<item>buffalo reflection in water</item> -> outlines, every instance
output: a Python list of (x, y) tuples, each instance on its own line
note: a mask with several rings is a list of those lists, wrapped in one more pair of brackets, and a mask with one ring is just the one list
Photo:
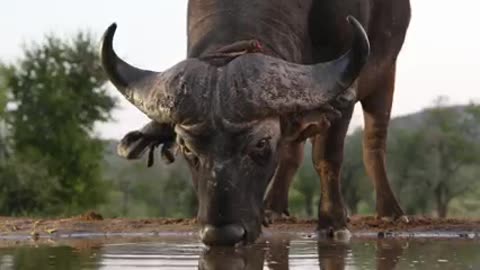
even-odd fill
[[(218, 270), (222, 269), (245, 270), (257, 270), (261, 269), (282, 270), (288, 270), (291, 262), (289, 260), (289, 252), (291, 248), (289, 240), (271, 240), (264, 245), (255, 245), (238, 248), (212, 248), (205, 251), (202, 255), (199, 261), (199, 270)], [(317, 243), (317, 250), (318, 260), (314, 263), (319, 265), (319, 269), (324, 270), (344, 270), (349, 260), (353, 257), (355, 261), (356, 254), (353, 254), (351, 244), (331, 241), (321, 241)], [(406, 242), (398, 240), (378, 240), (375, 245), (376, 252), (375, 259), (376, 270), (387, 270), (394, 269), (404, 251)], [(307, 257), (303, 256), (297, 259), (304, 266), (306, 261), (302, 262)], [(358, 253), (360, 262), (366, 258), (360, 258), (363, 255)], [(371, 252), (367, 252), (365, 256), (371, 256)]]
[(480, 269), (480, 244), (479, 240), (457, 239), (440, 240), (410, 239), (401, 240), (385, 239), (374, 241), (369, 241), (354, 239), (347, 243), (293, 239), (291, 240), (277, 238), (253, 245), (236, 248), (214, 248), (205, 250), (203, 246), (193, 241), (176, 241), (135, 242), (125, 243), (126, 239), (119, 239), (115, 242), (86, 240), (59, 242), (54, 246), (35, 244), (23, 246), (19, 243), (0, 249), (0, 269), (50, 269), (54, 270), (99, 269), (112, 269), (121, 265), (134, 268), (163, 269), (176, 269), (195, 268), (207, 270), (218, 269), (237, 269), (252, 270), (267, 269), (276, 270), (299, 269), (343, 270), (352, 269), (375, 269), (379, 270), (400, 269)]

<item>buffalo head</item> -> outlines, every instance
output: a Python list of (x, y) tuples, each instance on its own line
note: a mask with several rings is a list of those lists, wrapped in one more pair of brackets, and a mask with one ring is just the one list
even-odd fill
[(206, 245), (233, 245), (240, 242), (252, 242), (260, 235), (263, 218), (263, 199), (278, 165), (278, 154), (283, 144), (295, 141), (301, 141), (321, 131), (338, 112), (330, 104), (356, 80), (369, 54), (369, 43), (365, 32), (359, 22), (349, 16), (354, 35), (352, 48), (342, 56), (331, 62), (308, 65), (295, 64), (260, 53), (243, 54), (221, 65), (211, 63), (208, 59), (192, 58), (183, 61), (163, 72), (155, 72), (138, 69), (121, 60), (114, 52), (112, 43), (116, 25), (109, 26), (104, 36), (101, 51), (102, 64), (112, 83), (130, 102), (165, 129), (161, 134), (171, 134), (175, 139), (190, 167), (199, 204), (198, 219), (202, 227), (200, 235)]

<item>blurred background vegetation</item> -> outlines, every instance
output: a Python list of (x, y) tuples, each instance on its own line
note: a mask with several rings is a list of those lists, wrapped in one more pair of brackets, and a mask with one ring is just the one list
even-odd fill
[[(196, 212), (196, 199), (191, 184), (189, 171), (181, 158), (169, 166), (158, 162), (151, 168), (147, 168), (145, 160), (127, 161), (116, 156), (117, 141), (100, 139), (94, 132), (94, 124), (99, 121), (108, 121), (117, 101), (107, 94), (107, 81), (101, 69), (97, 54), (97, 38), (81, 32), (69, 39), (61, 39), (48, 35), (43, 42), (26, 46), (22, 57), (16, 63), (0, 64), (0, 215), (13, 216), (63, 216), (76, 214), (89, 210), (95, 210), (108, 217), (193, 217)], [(417, 113), (392, 119), (388, 143), (388, 173), (396, 194), (408, 214), (466, 217), (480, 216), (480, 117), (480, 108), (474, 104), (452, 107), (446, 98), (440, 96), (432, 106)], [(347, 137), (342, 179), (342, 192), (351, 214), (373, 214), (375, 209), (373, 187), (364, 170), (362, 158), (362, 130), (358, 129)], [(304, 163), (295, 180), (290, 192), (290, 213), (302, 217), (315, 216), (319, 199), (319, 181), (311, 163), (310, 145), (308, 144)]]

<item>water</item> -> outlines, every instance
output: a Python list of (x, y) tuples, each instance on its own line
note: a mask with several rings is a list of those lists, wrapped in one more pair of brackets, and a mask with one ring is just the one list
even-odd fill
[(393, 269), (480, 269), (480, 240), (457, 239), (429, 240), (410, 240), (406, 239), (388, 240), (364, 240), (354, 239), (347, 243), (332, 242), (298, 237), (271, 237), (260, 243), (245, 247), (208, 249), (194, 238), (185, 236), (144, 240), (122, 239), (110, 240), (98, 239), (55, 242), (51, 241), (47, 244), (25, 243), (10, 244), (11, 247), (0, 248), (0, 270), (21, 269), (57, 269), (61, 270), (76, 269), (102, 269), (106, 270), (121, 269), (237, 269), (276, 269), (280, 270), (293, 269), (351, 270), (370, 269), (384, 270)]

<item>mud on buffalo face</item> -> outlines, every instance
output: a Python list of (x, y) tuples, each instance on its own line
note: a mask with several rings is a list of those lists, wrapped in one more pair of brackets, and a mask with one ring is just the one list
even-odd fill
[[(259, 53), (251, 53), (240, 56), (220, 66), (211, 64), (207, 59), (190, 58), (161, 73), (138, 69), (121, 60), (113, 50), (113, 38), (116, 28), (115, 23), (107, 29), (102, 43), (101, 56), (104, 69), (113, 84), (130, 102), (152, 119), (155, 124), (145, 129), (147, 133), (160, 134), (169, 148), (172, 144), (171, 139), (175, 138), (189, 164), (199, 202), (198, 218), (202, 225), (201, 236), (206, 245), (233, 245), (240, 242), (252, 242), (260, 235), (263, 216), (263, 198), (277, 167), (279, 150), (284, 142), (301, 141), (320, 132), (338, 112), (332, 105), (336, 101), (354, 98), (347, 90), (357, 78), (369, 55), (369, 42), (364, 30), (358, 21), (349, 16), (353, 31), (353, 45), (349, 51), (334, 61), (310, 65), (292, 63)], [(130, 157), (137, 156), (146, 144), (141, 142), (142, 134), (133, 132), (125, 141), (128, 145), (126, 153), (135, 150)]]

